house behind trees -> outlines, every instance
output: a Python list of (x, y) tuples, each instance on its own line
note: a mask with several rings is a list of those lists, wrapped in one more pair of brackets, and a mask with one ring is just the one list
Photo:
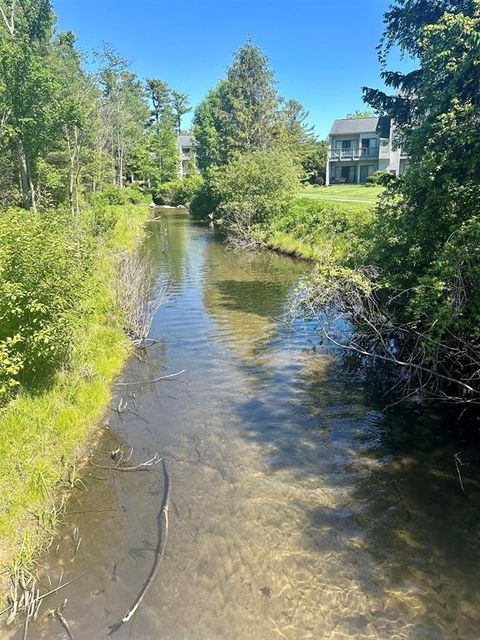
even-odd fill
[(400, 175), (405, 172), (408, 165), (408, 158), (396, 140), (394, 123), (389, 117), (370, 117), (368, 118), (351, 118), (335, 120), (329, 135), (329, 147), (326, 176), (326, 184), (362, 184), (366, 182), (368, 177), (377, 171), (388, 171), (395, 175)]
[(191, 168), (191, 163), (194, 162), (194, 145), (195, 139), (193, 135), (181, 135), (177, 137), (177, 146), (179, 151), (180, 157), (180, 178), (183, 179), (190, 172)]

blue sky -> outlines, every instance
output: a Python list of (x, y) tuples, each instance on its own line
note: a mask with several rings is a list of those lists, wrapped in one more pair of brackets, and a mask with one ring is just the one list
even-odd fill
[[(72, 30), (77, 34), (79, 46), (88, 51), (107, 41), (132, 63), (132, 70), (142, 77), (156, 77), (167, 81), (172, 87), (189, 94), (193, 105), (223, 76), (235, 50), (252, 34), (255, 43), (266, 52), (275, 71), (280, 95), (299, 100), (310, 113), (310, 120), (319, 136), (326, 136), (333, 120), (363, 107), (360, 90), (363, 85), (382, 87), (375, 49), (383, 29), (382, 17), (390, 0), (103, 0), (53, 0), (60, 30)], [(395, 65), (405, 69), (406, 62)]]

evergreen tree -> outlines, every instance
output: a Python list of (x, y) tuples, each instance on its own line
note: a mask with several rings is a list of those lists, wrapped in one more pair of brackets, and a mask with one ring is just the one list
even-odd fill
[(160, 119), (164, 114), (166, 110), (170, 109), (172, 101), (170, 90), (167, 83), (158, 79), (147, 79), (146, 86), (148, 94), (153, 106), (151, 121), (158, 124)]
[(267, 57), (249, 40), (235, 55), (233, 63), (227, 72), (227, 76), (206, 97), (196, 110), (194, 118), (194, 131), (197, 142), (197, 155), (200, 169), (205, 170), (208, 166), (226, 164), (240, 154), (267, 148), (272, 148), (275, 144), (278, 110), (280, 102), (273, 79), (273, 73), (269, 67)]
[(276, 115), (279, 104), (279, 99), (273, 79), (273, 72), (269, 67), (268, 60), (264, 53), (249, 40), (236, 54), (232, 65), (228, 71), (226, 81), (225, 130), (227, 141), (233, 152), (244, 153), (250, 151), (271, 147), (273, 142)]
[(209, 167), (227, 164), (230, 150), (227, 145), (226, 140), (224, 124), (226, 116), (225, 111), (227, 87), (227, 80), (222, 80), (215, 88), (210, 91), (196, 109), (193, 120), (197, 163), (200, 171), (205, 172)]
[(278, 115), (277, 138), (277, 143), (283, 150), (288, 152), (297, 160), (301, 162), (316, 152), (316, 140), (313, 126), (309, 126), (307, 122), (308, 117), (308, 113), (298, 101), (292, 99), (283, 103)]
[(214, 89), (210, 91), (195, 111), (193, 122), (196, 141), (196, 155), (199, 168), (203, 173), (210, 167), (226, 165), (243, 154), (264, 149), (277, 149), (282, 152), (290, 153), (295, 160), (301, 162), (315, 151), (315, 136), (312, 128), (307, 123), (308, 114), (296, 100), (283, 101), (277, 93), (273, 73), (263, 52), (249, 40), (235, 55), (225, 79), (221, 80)]
[(188, 106), (188, 97), (186, 94), (179, 92), (175, 90), (171, 90), (171, 106), (173, 113), (177, 135), (180, 135), (182, 128), (182, 117), (187, 113), (191, 111), (191, 107)]

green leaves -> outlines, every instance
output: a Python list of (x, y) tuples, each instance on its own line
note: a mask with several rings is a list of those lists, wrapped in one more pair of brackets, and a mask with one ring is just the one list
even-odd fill
[(298, 169), (289, 154), (284, 154), (274, 151), (262, 150), (243, 155), (225, 167), (221, 172), (217, 172), (213, 180), (213, 188), (219, 201), (219, 209), (228, 222), (241, 223), (249, 227), (261, 224), (279, 215), (287, 209), (298, 185)]
[(84, 289), (86, 277), (92, 258), (92, 250), (88, 240), (80, 228), (65, 224), (65, 220), (57, 214), (35, 214), (11, 210), (0, 217), (0, 384), (9, 393), (21, 382), (26, 383), (46, 381), (59, 364), (65, 362), (70, 349), (72, 337), (72, 324), (75, 320), (75, 310)]
[(373, 90), (366, 90), (367, 102), (393, 118), (410, 158), (410, 166), (406, 174), (388, 188), (377, 209), (368, 260), (378, 268), (379, 286), (388, 302), (384, 311), (395, 322), (406, 328), (406, 336), (412, 328), (420, 333), (412, 342), (417, 357), (423, 352), (423, 363), (432, 362), (447, 374), (474, 385), (478, 384), (478, 341), (480, 320), (480, 229), (478, 214), (480, 207), (480, 139), (478, 135), (480, 116), (480, 3), (476, 0), (397, 0), (386, 15), (385, 52), (394, 44), (417, 58), (420, 68), (408, 74), (384, 71), (383, 76), (388, 86), (400, 90), (400, 95), (392, 96)]
[(194, 117), (194, 132), (196, 139), (196, 150), (199, 167), (204, 173), (209, 167), (225, 165), (242, 155), (260, 150), (275, 149), (289, 153), (298, 160), (306, 158), (309, 153), (315, 152), (315, 138), (311, 128), (306, 124), (307, 113), (296, 100), (282, 101), (278, 95), (272, 70), (264, 53), (249, 40), (245, 45), (238, 50), (225, 78), (209, 93), (196, 109)]

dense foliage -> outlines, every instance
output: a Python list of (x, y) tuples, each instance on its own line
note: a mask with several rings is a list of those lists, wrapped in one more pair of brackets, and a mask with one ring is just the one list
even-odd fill
[(208, 205), (214, 203), (216, 214), (221, 217), (232, 242), (246, 246), (257, 243), (262, 229), (267, 223), (288, 210), (293, 198), (294, 191), (298, 184), (298, 167), (289, 154), (270, 150), (259, 150), (240, 156), (221, 169), (217, 168), (211, 171), (206, 186), (192, 202), (192, 210), (194, 215), (202, 212), (205, 197), (210, 198)]
[(67, 358), (72, 341), (72, 323), (81, 298), (86, 277), (91, 263), (92, 249), (88, 240), (88, 235), (74, 225), (66, 225), (61, 215), (35, 213), (12, 210), (0, 217), (0, 351), (3, 355), (0, 361), (0, 404), (5, 396), (22, 382), (44, 382), (52, 371)]
[(144, 184), (153, 190), (163, 182), (177, 179), (180, 159), (176, 141), (183, 115), (189, 111), (186, 95), (171, 89), (161, 80), (149, 79), (145, 84), (129, 70), (129, 64), (107, 45), (95, 53), (90, 65), (92, 72), (86, 70), (85, 57), (76, 47), (73, 33), (56, 33), (54, 16), (49, 1), (39, 3), (32, 0), (13, 3), (1, 0), (0, 27), (0, 207), (19, 205), (36, 210), (67, 202), (72, 213), (78, 213), (82, 200), (87, 192), (101, 190), (105, 185), (114, 184), (123, 188), (128, 181)]
[(199, 173), (194, 172), (181, 179), (179, 179), (161, 184), (154, 195), (155, 202), (161, 205), (182, 206), (186, 206), (190, 204), (194, 198), (199, 192), (203, 184), (203, 180)]
[[(408, 394), (424, 389), (473, 403), (478, 403), (480, 388), (480, 141), (478, 135), (480, 119), (480, 2), (476, 0), (397, 0), (385, 15), (386, 31), (379, 50), (384, 79), (395, 95), (365, 88), (365, 100), (377, 111), (394, 119), (397, 135), (409, 157), (409, 168), (403, 176), (390, 181), (377, 207), (371, 224), (357, 229), (360, 249), (354, 262), (349, 256), (325, 263), (320, 267), (308, 301), (315, 300), (317, 307), (334, 301), (338, 310), (355, 319), (358, 332), (353, 340), (347, 339), (349, 347), (401, 367), (405, 373), (403, 391)], [(418, 61), (418, 69), (404, 74), (387, 69), (388, 53), (394, 45)]]
[(198, 217), (212, 216), (215, 211), (228, 224), (230, 237), (235, 233), (246, 240), (250, 232), (285, 210), (289, 203), (301, 177), (315, 181), (325, 173), (327, 145), (316, 140), (312, 128), (307, 123), (308, 114), (296, 100), (283, 100), (278, 94), (272, 70), (264, 53), (249, 40), (236, 54), (225, 78), (208, 94), (195, 111), (194, 122), (197, 161), (205, 179), (205, 183), (192, 202), (192, 213)]
[[(90, 65), (76, 46), (74, 34), (57, 32), (51, 2), (0, 0), (0, 405), (8, 400), (23, 385), (45, 385), (57, 368), (68, 364), (76, 312), (80, 309), (96, 248), (118, 223), (118, 205), (128, 206), (151, 201), (151, 197), (166, 181), (178, 180), (180, 161), (176, 138), (183, 115), (189, 110), (187, 96), (169, 88), (162, 80), (148, 79), (145, 84), (130, 71), (129, 64), (108, 45), (96, 52)], [(177, 189), (189, 194), (194, 187), (188, 182)]]
[[(186, 95), (172, 90), (162, 81), (153, 79), (142, 82), (129, 69), (129, 64), (107, 45), (95, 54), (88, 72), (85, 56), (78, 50), (73, 33), (57, 33), (51, 2), (0, 0), (0, 405), (4, 404), (22, 388), (43, 386), (52, 380), (56, 371), (69, 364), (75, 323), (80, 312), (97, 250), (117, 225), (120, 206), (133, 207), (136, 203), (151, 202), (151, 196), (164, 182), (178, 179), (180, 159), (176, 141), (182, 117), (189, 109)], [(192, 191), (191, 180), (177, 190)]]
[(473, 0), (428, 1), (404, 0), (394, 5), (386, 15), (387, 26), (381, 54), (383, 62), (390, 47), (396, 44), (405, 52), (417, 58), (420, 69), (406, 74), (393, 73), (384, 69), (385, 82), (398, 92), (394, 97), (374, 90), (365, 90), (367, 101), (395, 119), (400, 136), (410, 157), (410, 168), (403, 179), (390, 187), (380, 205), (375, 226), (371, 260), (380, 267), (380, 288), (403, 293), (387, 308), (396, 321), (408, 326), (423, 337), (422, 359), (443, 375), (453, 377), (469, 387), (479, 390), (480, 300), (480, 219), (480, 141), (478, 135), (480, 119), (480, 2)]

